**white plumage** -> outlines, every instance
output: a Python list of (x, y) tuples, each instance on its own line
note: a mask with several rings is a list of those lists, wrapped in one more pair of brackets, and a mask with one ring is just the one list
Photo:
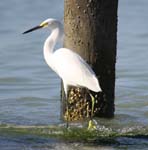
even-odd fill
[(97, 92), (101, 91), (101, 89), (97, 78), (94, 72), (86, 62), (76, 53), (69, 49), (65, 48), (61, 48), (54, 51), (55, 44), (63, 37), (64, 33), (63, 27), (61, 23), (58, 21), (54, 19), (49, 18), (40, 24), (40, 25), (25, 32), (23, 33), (27, 33), (37, 29), (45, 27), (49, 27), (51, 31), (51, 33), (49, 37), (46, 40), (44, 44), (44, 57), (46, 61), (47, 64), (62, 78), (64, 85), (64, 90), (67, 97), (67, 88), (69, 85), (76, 86), (80, 86), (85, 87), (92, 91)]
[(70, 50), (65, 48), (61, 48), (54, 52), (52, 58), (51, 58), (53, 61), (55, 65), (55, 69), (57, 73), (63, 80), (64, 84), (68, 85), (79, 86), (85, 87), (93, 91), (98, 92), (101, 90), (97, 79), (93, 71), (85, 61), (77, 54)]

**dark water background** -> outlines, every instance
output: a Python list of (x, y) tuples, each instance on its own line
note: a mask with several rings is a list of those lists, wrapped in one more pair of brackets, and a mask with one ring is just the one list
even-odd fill
[[(44, 20), (50, 17), (56, 18), (62, 21), (63, 19), (63, 0), (43, 0), (45, 1), (38, 0), (34, 1), (26, 0), (5, 0), (0, 3), (0, 124), (32, 125), (39, 125), (58, 124), (61, 122), (60, 117), (60, 80), (56, 74), (50, 70), (44, 61), (42, 51), (43, 43), (48, 34), (47, 30), (43, 30), (26, 35), (25, 36), (20, 33), (38, 24)], [(108, 123), (115, 125), (128, 124), (131, 126), (137, 124), (148, 126), (148, 121), (148, 49), (148, 0), (119, 0), (118, 21), (118, 45), (116, 81), (116, 99), (115, 103), (116, 107), (115, 118)], [(54, 149), (98, 149), (102, 150), (123, 149), (134, 149), (139, 148), (147, 149), (147, 147), (142, 144), (134, 147), (135, 144), (124, 146), (115, 147), (109, 146), (86, 146), (77, 144), (73, 145), (59, 144), (54, 144), (54, 141), (48, 141), (40, 139), (36, 139), (35, 145), (33, 145), (23, 139), (12, 139), (9, 137), (4, 137), (0, 135), (0, 144), (1, 150), (33, 149), (37, 150)], [(38, 143), (42, 143), (39, 146)]]

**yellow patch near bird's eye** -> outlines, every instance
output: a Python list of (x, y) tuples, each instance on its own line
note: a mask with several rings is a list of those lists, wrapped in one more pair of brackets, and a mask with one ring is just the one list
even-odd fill
[(48, 23), (47, 22), (43, 22), (39, 25), (43, 27), (48, 27)]

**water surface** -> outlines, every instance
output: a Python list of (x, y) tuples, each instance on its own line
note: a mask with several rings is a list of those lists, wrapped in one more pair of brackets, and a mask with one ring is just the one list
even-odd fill
[[(24, 36), (20, 33), (38, 24), (42, 21), (49, 17), (57, 18), (62, 21), (63, 19), (63, 0), (46, 0), (42, 1), (38, 0), (34, 1), (26, 0), (12, 0), (14, 1), (5, 0), (0, 3), (0, 64), (0, 124), (33, 125), (39, 125), (58, 124), (61, 122), (60, 117), (60, 80), (56, 74), (48, 67), (44, 61), (42, 51), (43, 43), (48, 34), (47, 30), (38, 31)], [(113, 126), (117, 125), (122, 126), (127, 125), (131, 126), (136, 125), (148, 125), (148, 71), (147, 67), (148, 61), (148, 29), (147, 31), (148, 23), (148, 8), (147, 10), (148, 0), (120, 0), (119, 3), (118, 41), (117, 62), (116, 69), (117, 67), (116, 92), (116, 102), (115, 100), (116, 108), (115, 117), (112, 121), (103, 121)], [(30, 138), (23, 137), (14, 139), (8, 136), (0, 136), (0, 145), (3, 150), (16, 149), (33, 149), (37, 150), (52, 149), (91, 149), (101, 149), (106, 150), (111, 149), (137, 149), (143, 145), (143, 149), (146, 149), (143, 143), (145, 141), (141, 140), (142, 144), (129, 146), (125, 144), (122, 146), (86, 146), (82, 144), (71, 145), (61, 144), (55, 144), (54, 140), (35, 137), (32, 143), (30, 145)], [(126, 143), (126, 139), (120, 143)], [(138, 142), (135, 140), (130, 143)]]

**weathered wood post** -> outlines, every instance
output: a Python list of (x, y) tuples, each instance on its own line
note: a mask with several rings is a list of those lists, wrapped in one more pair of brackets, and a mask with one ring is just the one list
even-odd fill
[[(102, 93), (91, 93), (95, 96), (95, 101), (94, 116), (103, 117), (114, 117), (114, 111), (115, 83), (115, 70), (116, 56), (117, 34), (117, 14), (118, 0), (111, 0), (113, 1), (107, 0), (65, 0), (64, 23), (65, 36), (64, 43), (64, 47), (68, 48), (78, 53), (91, 65), (97, 76), (100, 82), (101, 87), (103, 91)], [(68, 102), (69, 110), (68, 114), (71, 116), (67, 117), (67, 111), (65, 106), (66, 102), (65, 101), (64, 94), (62, 91), (62, 100), (63, 108), (62, 115), (65, 116), (65, 119), (72, 120), (79, 120), (90, 116), (91, 104), (90, 98), (85, 89), (82, 89), (71, 87), (69, 91), (69, 98)]]

